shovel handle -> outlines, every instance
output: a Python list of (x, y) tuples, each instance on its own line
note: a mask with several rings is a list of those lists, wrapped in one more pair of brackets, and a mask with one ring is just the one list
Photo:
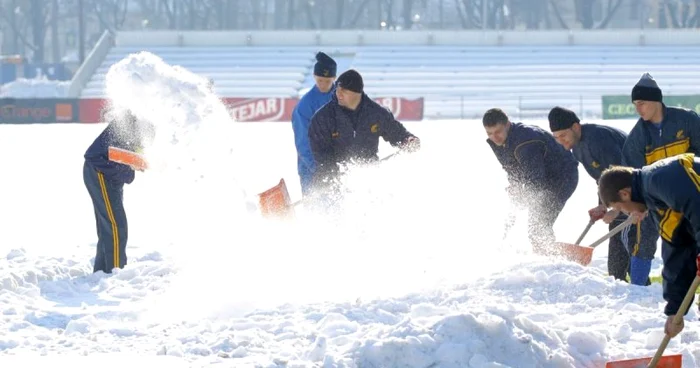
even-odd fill
[(592, 248), (594, 248), (623, 230), (634, 222), (634, 220), (632, 217), (628, 217), (624, 222), (617, 226), (607, 234), (589, 246)]
[(580, 245), (581, 242), (584, 238), (595, 222), (594, 220), (590, 220), (588, 224), (582, 233), (577, 240), (576, 239), (575, 245)]
[[(700, 276), (696, 275), (677, 312), (674, 316), (672, 323), (675, 324), (680, 324), (684, 317), (685, 312), (688, 308), (690, 304), (693, 299), (698, 286), (700, 286)], [(666, 334), (659, 347), (655, 355), (647, 367), (650, 368), (655, 368), (658, 363), (662, 357), (664, 351), (670, 341), (671, 337)]]

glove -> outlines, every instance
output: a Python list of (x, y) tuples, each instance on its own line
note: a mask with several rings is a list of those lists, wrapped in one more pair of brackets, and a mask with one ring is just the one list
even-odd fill
[(588, 212), (591, 221), (595, 222), (599, 220), (604, 219), (603, 218), (607, 212), (607, 209), (603, 206), (601, 205), (589, 210)]

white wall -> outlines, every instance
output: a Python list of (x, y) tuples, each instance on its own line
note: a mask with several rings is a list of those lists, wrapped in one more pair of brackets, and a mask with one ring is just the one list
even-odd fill
[(595, 30), (519, 31), (365, 31), (354, 30), (310, 31), (303, 30), (286, 31), (137, 31), (119, 32), (116, 37), (116, 46), (244, 46), (313, 46), (318, 45), (331, 46), (385, 45), (509, 45), (697, 45), (700, 41), (700, 32), (694, 29), (682, 30), (643, 30)]

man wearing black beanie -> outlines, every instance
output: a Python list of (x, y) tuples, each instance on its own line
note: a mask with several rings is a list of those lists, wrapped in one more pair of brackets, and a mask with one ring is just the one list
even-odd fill
[[(567, 150), (571, 150), (576, 160), (582, 164), (588, 173), (597, 183), (603, 171), (612, 166), (619, 166), (622, 161), (622, 150), (627, 134), (620, 129), (604, 125), (592, 124), (581, 124), (580, 120), (574, 112), (568, 109), (558, 106), (551, 109), (548, 116), (550, 129), (556, 140)], [(656, 249), (655, 239), (645, 239), (650, 241), (642, 242), (638, 247), (627, 242), (624, 230), (610, 238), (608, 245), (608, 259), (607, 266), (609, 275), (618, 280), (625, 281), (629, 269), (630, 279), (632, 284), (645, 286), (650, 284), (649, 275), (650, 268), (644, 267), (653, 260)], [(626, 216), (613, 211), (607, 211), (606, 205), (602, 204), (596, 193), (597, 206), (589, 211), (591, 221), (603, 220), (612, 230), (626, 220)], [(632, 264), (630, 268), (630, 256), (632, 256)], [(630, 247), (626, 248), (627, 243)]]
[(333, 95), (333, 85), (336, 75), (337, 64), (331, 57), (322, 52), (318, 52), (315, 57), (316, 61), (313, 68), (313, 72), (315, 84), (300, 100), (292, 112), (292, 128), (294, 133), (295, 145), (297, 152), (297, 168), (302, 192), (302, 196), (306, 197), (310, 192), (314, 172), (316, 168), (315, 161), (309, 144), (308, 133), (311, 119), (315, 112), (329, 101)]
[[(693, 111), (687, 109), (666, 106), (663, 102), (663, 94), (657, 83), (649, 73), (644, 73), (631, 91), (631, 99), (640, 118), (631, 130), (623, 146), (622, 159), (622, 165), (638, 169), (651, 164), (665, 158), (689, 152), (700, 155), (700, 117)], [(661, 229), (657, 228), (650, 216), (646, 216), (628, 229), (627, 236), (631, 239), (636, 239), (637, 244), (652, 241), (656, 245)], [(665, 222), (663, 233), (671, 235), (680, 224), (679, 220), (674, 217)], [(673, 239), (668, 236), (662, 236), (662, 248), (673, 247)], [(664, 268), (662, 273), (665, 282), (675, 277), (672, 270)]]
[(419, 139), (398, 122), (390, 111), (368, 97), (364, 92), (363, 78), (356, 70), (350, 69), (341, 74), (337, 80), (335, 94), (328, 103), (318, 110), (312, 119), (309, 131), (309, 141), (317, 166), (314, 178), (314, 189), (325, 193), (326, 198), (333, 186), (332, 183), (339, 173), (340, 164), (352, 161), (361, 163), (376, 161), (380, 137), (394, 146), (409, 152), (418, 150), (420, 146)]

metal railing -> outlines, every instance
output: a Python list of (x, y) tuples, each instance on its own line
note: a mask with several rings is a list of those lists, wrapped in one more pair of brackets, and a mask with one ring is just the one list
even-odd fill
[(424, 96), (424, 119), (481, 119), (485, 111), (493, 107), (501, 108), (514, 120), (523, 119), (546, 118), (552, 107), (559, 106), (574, 110), (581, 119), (601, 119), (603, 115), (602, 95), (525, 95), (505, 94), (503, 95), (473, 96)]

